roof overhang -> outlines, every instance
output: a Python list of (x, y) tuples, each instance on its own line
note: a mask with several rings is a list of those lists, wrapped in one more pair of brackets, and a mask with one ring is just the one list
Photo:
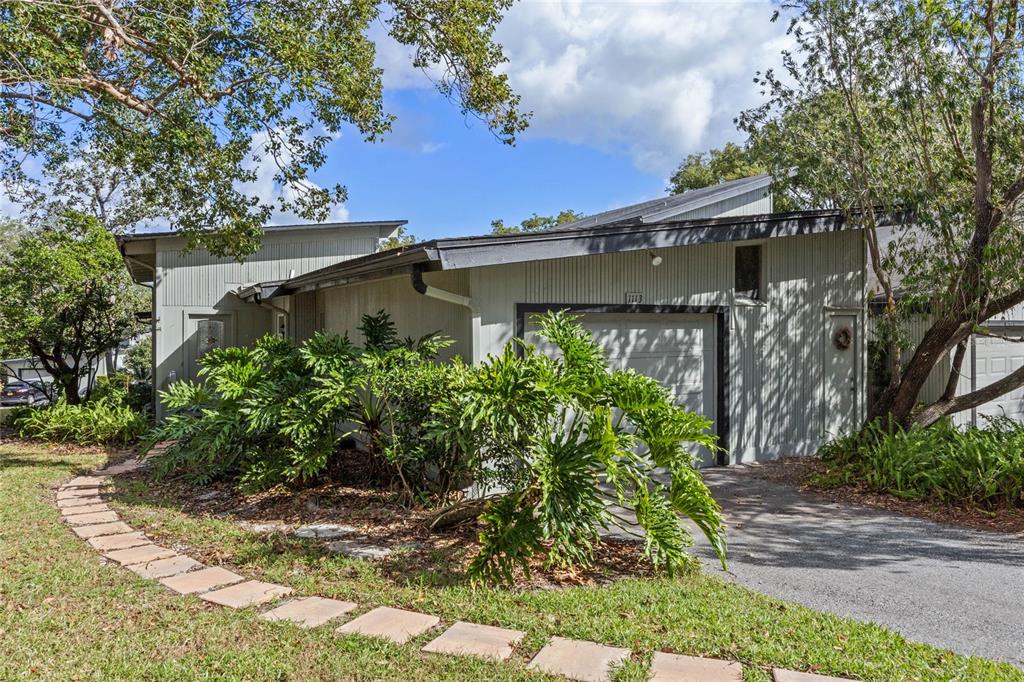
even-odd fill
[[(819, 210), (750, 216), (652, 223), (632, 221), (592, 228), (556, 229), (537, 232), (435, 240), (345, 261), (283, 282), (275, 295), (285, 295), (407, 274), (415, 270), (451, 270), (609, 253), (637, 251), (724, 242), (742, 241), (817, 234), (862, 228), (838, 210)], [(903, 213), (890, 213), (879, 216), (880, 226), (904, 222), (908, 216)]]

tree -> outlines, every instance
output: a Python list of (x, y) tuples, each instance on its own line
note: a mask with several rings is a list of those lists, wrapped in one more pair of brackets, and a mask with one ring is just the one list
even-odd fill
[(529, 218), (523, 220), (517, 225), (506, 225), (501, 218), (491, 221), (492, 233), (498, 235), (531, 232), (549, 229), (578, 220), (585, 216), (570, 209), (566, 209), (553, 216), (541, 216), (535, 213)]
[(106, 351), (139, 332), (143, 326), (135, 320), (135, 312), (146, 307), (124, 268), (114, 237), (93, 218), (79, 214), (66, 214), (61, 223), (43, 231), (23, 237), (12, 251), (8, 261), (0, 265), (0, 346), (26, 347), (53, 377), (69, 404), (80, 403), (79, 384)]
[[(1024, 367), (987, 387), (955, 395), (971, 333), (986, 333), (985, 322), (1024, 301), (1024, 225), (1021, 220), (1021, 198), (1024, 193), (1024, 61), (1022, 49), (1022, 17), (1016, 1), (985, 2), (918, 0), (893, 3), (886, 0), (800, 0), (784, 4), (783, 10), (794, 14), (789, 29), (796, 48), (784, 54), (785, 75), (766, 73), (760, 80), (771, 97), (765, 105), (741, 115), (741, 126), (753, 135), (767, 135), (776, 142), (780, 155), (794, 160), (812, 204), (830, 203), (843, 209), (850, 220), (863, 227), (872, 266), (887, 301), (882, 323), (892, 360), (889, 382), (869, 417), (889, 417), (898, 425), (928, 425), (946, 415), (970, 409), (1024, 384)], [(952, 366), (942, 397), (919, 408), (922, 387), (938, 362), (952, 352)], [(926, 309), (931, 325), (906, 360), (900, 325), (907, 314)], [(914, 218), (897, 227), (892, 245), (884, 247), (879, 224), (896, 214)]]
[(0, 264), (9, 257), (10, 252), (21, 238), (26, 234), (27, 230), (24, 224), (19, 220), (6, 217), (0, 217)]
[(765, 132), (742, 146), (729, 142), (722, 147), (688, 155), (670, 178), (667, 190), (671, 195), (761, 174), (771, 174), (773, 178), (773, 206), (776, 211), (797, 210), (804, 205), (797, 187), (792, 180), (792, 174), (785, 161), (774, 157), (773, 150), (775, 140)]
[(675, 194), (694, 189), (699, 189), (724, 182), (766, 173), (768, 169), (760, 161), (756, 160), (748, 147), (729, 142), (722, 147), (703, 152), (690, 154), (679, 166), (670, 179), (669, 193)]
[(405, 226), (400, 226), (396, 231), (394, 235), (380, 241), (379, 250), (387, 250), (406, 246), (410, 246), (418, 242), (416, 237), (407, 231)]
[(511, 144), (527, 124), (501, 67), (506, 58), (492, 34), (512, 0), (307, 0), (214, 0), (199, 3), (86, 0), (15, 0), (0, 5), (0, 173), (9, 183), (22, 184), (34, 181), (22, 165), (26, 158), (38, 159), (48, 171), (84, 153), (143, 182), (138, 195), (187, 236), (192, 247), (200, 244), (215, 254), (242, 257), (257, 249), (262, 226), (276, 207), (238, 187), (256, 179), (256, 165), (267, 159), (277, 166), (275, 181), (287, 189), (275, 206), (310, 220), (324, 220), (332, 204), (345, 199), (344, 187), (322, 188), (309, 181), (310, 172), (324, 165), (327, 145), (349, 124), (370, 141), (387, 133), (394, 117), (384, 110), (381, 69), (376, 65), (371, 26), (379, 22), (393, 39), (413, 51), (412, 65), (428, 71), (440, 92), (456, 103), (464, 114), (480, 117), (501, 141)]

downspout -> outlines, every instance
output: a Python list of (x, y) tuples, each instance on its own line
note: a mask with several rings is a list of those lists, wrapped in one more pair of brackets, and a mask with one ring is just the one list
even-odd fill
[(411, 274), (412, 285), (415, 291), (424, 296), (456, 305), (463, 306), (473, 311), (472, 298), (426, 284), (423, 278), (424, 269), (420, 266), (415, 266)]

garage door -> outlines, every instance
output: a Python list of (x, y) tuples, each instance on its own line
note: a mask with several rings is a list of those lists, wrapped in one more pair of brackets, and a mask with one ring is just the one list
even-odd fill
[[(975, 371), (976, 387), (981, 388), (999, 380), (1014, 371), (1024, 366), (1024, 343), (1017, 343), (1003, 339), (975, 336)], [(983, 415), (1004, 415), (1024, 421), (1024, 387), (977, 408), (978, 426), (984, 425)], [(1024, 327), (998, 328), (999, 333), (1008, 337), (1017, 338), (1024, 336)]]
[[(580, 320), (607, 352), (612, 368), (630, 368), (661, 381), (671, 392), (677, 404), (715, 421), (715, 319), (713, 315), (675, 314), (609, 313), (586, 313)], [(553, 352), (532, 333), (536, 326), (527, 324), (527, 339), (537, 344), (541, 349)]]

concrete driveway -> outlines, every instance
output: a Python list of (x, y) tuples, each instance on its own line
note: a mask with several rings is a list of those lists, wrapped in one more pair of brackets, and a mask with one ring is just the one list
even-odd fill
[(913, 639), (965, 654), (1004, 660), (1024, 667), (1024, 538), (950, 527), (924, 520), (832, 501), (802, 492), (793, 487), (756, 478), (747, 466), (705, 469), (706, 480), (724, 509), (729, 529), (729, 574), (724, 574), (705, 541), (698, 536), (697, 550), (710, 573), (721, 575), (761, 593), (858, 620), (876, 622)]

